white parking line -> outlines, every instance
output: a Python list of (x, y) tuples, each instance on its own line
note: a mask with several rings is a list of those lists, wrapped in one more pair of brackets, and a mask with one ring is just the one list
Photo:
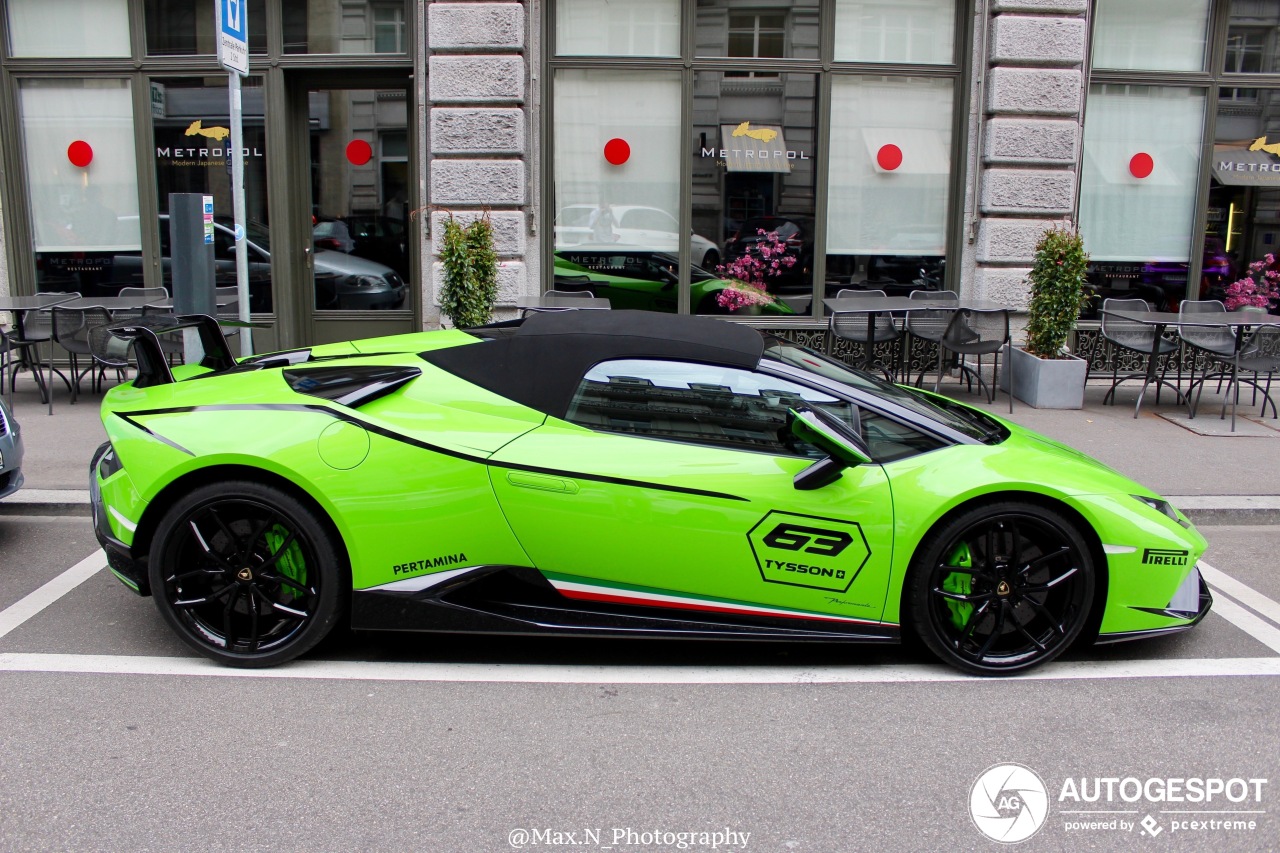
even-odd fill
[[(816, 667), (635, 666), (427, 663), (304, 660), (268, 670), (224, 668), (201, 658), (19, 653), (0, 653), (0, 672), (30, 672), (425, 682), (478, 682), (588, 684), (814, 684), (952, 682), (991, 683), (990, 679), (971, 677), (942, 665), (856, 665)], [(1013, 679), (1030, 681), (1174, 677), (1280, 676), (1280, 657), (1055, 662)], [(1280, 655), (1280, 604), (1217, 569), (1201, 563), (1204, 574), (1217, 596), (1213, 611)], [(105, 555), (100, 549), (0, 613), (0, 638), (4, 637), (105, 567)], [(1249, 605), (1256, 614), (1232, 598)]]
[(106, 554), (100, 549), (1, 612), (0, 613), (0, 638), (2, 638), (101, 570), (106, 564)]
[(1280, 604), (1216, 568), (1201, 561), (1199, 565), (1206, 581), (1217, 591), (1223, 592), (1266, 617), (1276, 624), (1280, 626)]
[(286, 679), (582, 684), (815, 684), (957, 682), (991, 684), (1015, 681), (1238, 676), (1280, 676), (1280, 657), (1212, 659), (1162, 659), (1135, 661), (1079, 661), (1052, 663), (1021, 676), (1003, 680), (969, 676), (942, 665), (850, 665), (817, 667), (556, 665), (337, 661), (300, 660), (272, 669), (229, 669), (200, 658), (11, 653), (0, 654), (0, 671)]

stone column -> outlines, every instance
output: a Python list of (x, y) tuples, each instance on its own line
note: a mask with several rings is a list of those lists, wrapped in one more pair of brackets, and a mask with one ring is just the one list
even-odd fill
[(526, 111), (531, 99), (527, 64), (529, 27), (526, 4), (519, 2), (455, 2), (426, 2), (428, 62), (429, 151), (427, 181), (431, 218), (432, 259), (430, 280), (423, 285), (424, 326), (432, 329), (440, 323), (438, 295), (443, 274), (438, 257), (444, 219), (451, 213), (462, 223), (470, 222), (488, 208), (492, 219), (499, 262), (499, 305), (509, 306), (528, 288), (528, 214), (530, 171), (530, 123)]
[[(962, 268), (962, 295), (996, 299), (1024, 307), (1029, 293), (1025, 280), (1031, 265), (1038, 236), (1048, 226), (1074, 216), (1079, 170), (1087, 33), (1086, 0), (989, 0), (989, 13), (974, 25), (986, 28), (986, 57), (976, 56), (974, 72), (985, 76), (985, 92), (971, 114), (971, 142), (979, 146), (976, 181), (970, 180), (966, 189), (967, 223)], [(974, 44), (980, 45), (982, 37), (978, 29)]]

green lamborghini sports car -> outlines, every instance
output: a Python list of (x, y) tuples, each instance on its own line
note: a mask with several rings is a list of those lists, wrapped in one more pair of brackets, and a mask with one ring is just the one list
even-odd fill
[[(1107, 642), (1183, 631), (1203, 619), (1212, 602), (1196, 564), (1207, 544), (1182, 514), (1157, 495), (1070, 448), (984, 412), (918, 390), (897, 387), (756, 329), (711, 318), (626, 311), (565, 311), (466, 331), (447, 330), (313, 347), (235, 360), (210, 317), (157, 315), (94, 330), (95, 353), (123, 362), (131, 346), (138, 376), (108, 392), (101, 411), (109, 440), (93, 457), (90, 475), (96, 532), (120, 581), (155, 600), (163, 619), (195, 650), (233, 667), (274, 665), (304, 654), (341, 622), (365, 630), (890, 643), (913, 634), (943, 661), (974, 674), (1010, 674), (1051, 660), (1075, 642)], [(169, 367), (159, 337), (183, 330), (201, 343), (200, 363)]]

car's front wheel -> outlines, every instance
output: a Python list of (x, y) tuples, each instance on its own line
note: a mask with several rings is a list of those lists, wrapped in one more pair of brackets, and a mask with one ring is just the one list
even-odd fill
[(160, 521), (149, 559), (150, 586), (161, 614), (191, 648), (223, 664), (244, 667), (263, 667), (288, 661), (308, 651), (328, 633), (340, 617), (350, 593), (345, 559), (332, 534), (310, 508), (278, 488), (248, 480), (204, 485), (179, 498)]
[(1000, 675), (1024, 671), (1057, 657), (1076, 639), (1087, 621), (1094, 591), (1095, 571), (1090, 550), (1074, 524), (1056, 510), (1022, 503), (1000, 503), (974, 507), (943, 523), (923, 540), (908, 576), (909, 611), (915, 630), (928, 648), (944, 661), (973, 674)]

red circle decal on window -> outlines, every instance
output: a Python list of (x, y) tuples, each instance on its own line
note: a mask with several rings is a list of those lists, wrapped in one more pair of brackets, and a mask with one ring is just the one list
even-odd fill
[(1144, 152), (1139, 152), (1132, 157), (1129, 163), (1129, 171), (1136, 179), (1145, 179), (1153, 172), (1154, 166), (1153, 158), (1148, 154)]
[(76, 167), (83, 168), (89, 165), (93, 158), (93, 151), (91, 146), (86, 142), (82, 140), (76, 140), (71, 143), (67, 150), (67, 156), (70, 162)]
[(623, 139), (619, 138), (613, 138), (606, 142), (604, 149), (604, 158), (611, 164), (616, 166), (625, 163), (629, 159), (631, 151), (629, 144)]
[(885, 171), (893, 171), (899, 168), (903, 161), (903, 155), (901, 149), (897, 146), (893, 144), (887, 144), (880, 147), (876, 156), (878, 166)]
[(363, 140), (356, 139), (350, 142), (346, 148), (346, 156), (350, 163), (354, 165), (361, 166), (367, 164), (372, 158), (372, 149), (369, 143)]

